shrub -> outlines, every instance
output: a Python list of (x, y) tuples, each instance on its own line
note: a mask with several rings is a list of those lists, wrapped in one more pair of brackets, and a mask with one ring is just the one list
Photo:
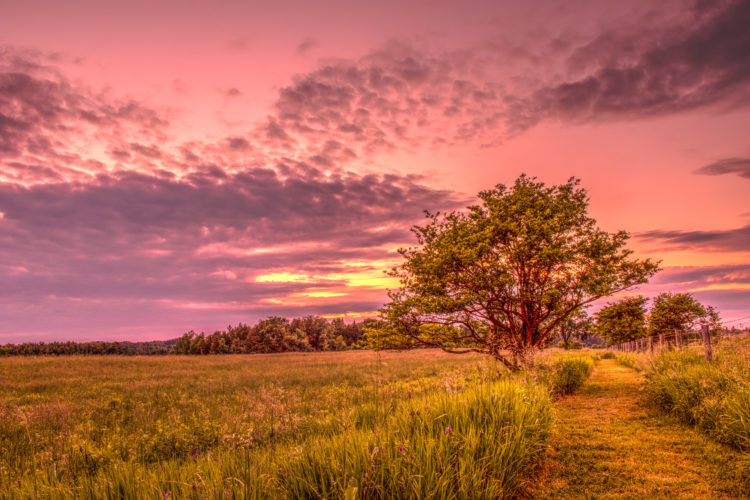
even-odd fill
[(575, 340), (570, 340), (568, 343), (568, 349), (574, 350), (578, 350), (583, 349), (584, 346), (582, 342)]
[(614, 353), (611, 351), (606, 351), (599, 356), (601, 360), (602, 359), (614, 359), (616, 358), (615, 353)]
[(583, 385), (593, 369), (594, 359), (588, 354), (577, 354), (565, 354), (555, 359), (547, 366), (543, 365), (539, 367), (539, 372), (549, 386), (551, 391), (555, 394), (570, 394), (578, 388)]

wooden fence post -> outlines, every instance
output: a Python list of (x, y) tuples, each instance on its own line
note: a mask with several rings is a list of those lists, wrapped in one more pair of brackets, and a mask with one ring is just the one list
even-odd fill
[(709, 329), (709, 325), (703, 325), (701, 329), (702, 330), (702, 334), (704, 347), (705, 357), (708, 362), (712, 362), (712, 349)]
[(664, 333), (660, 333), (659, 336), (659, 347), (661, 351), (663, 351), (665, 347), (665, 337)]
[(654, 351), (654, 340), (653, 336), (649, 336), (648, 339), (648, 343), (649, 351), (652, 355)]
[(682, 348), (682, 332), (678, 330), (675, 330), (675, 336), (677, 348), (679, 350), (683, 349)]

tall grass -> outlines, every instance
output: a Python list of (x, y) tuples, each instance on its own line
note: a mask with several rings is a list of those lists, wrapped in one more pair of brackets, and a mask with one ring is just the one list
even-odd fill
[(548, 385), (553, 394), (563, 395), (571, 393), (583, 385), (591, 373), (594, 365), (594, 358), (590, 354), (580, 353), (569, 353), (552, 357), (540, 365), (537, 369), (539, 375), (537, 376)]
[(750, 338), (728, 340), (716, 346), (714, 363), (707, 363), (701, 351), (691, 350), (666, 352), (654, 359), (646, 374), (646, 392), (649, 398), (656, 406), (690, 424), (697, 426), (719, 441), (741, 450), (750, 451)]
[(614, 356), (618, 364), (640, 371), (642, 370), (642, 364), (640, 356), (645, 356), (634, 353), (618, 353)]
[[(524, 481), (524, 472), (539, 454), (552, 425), (549, 391), (543, 380), (535, 381), (531, 375), (497, 377), (498, 366), (479, 357), (454, 357), (431, 350), (402, 354), (382, 354), (382, 364), (369, 352), (192, 358), (40, 358), (0, 359), (0, 498), (160, 498), (171, 494), (171, 498), (495, 498), (512, 495)], [(554, 380), (553, 368), (546, 373)]]
[(523, 478), (522, 473), (541, 449), (551, 429), (551, 406), (546, 388), (536, 384), (523, 384), (517, 380), (505, 380), (496, 383), (469, 387), (456, 394), (442, 393), (410, 401), (391, 414), (381, 427), (369, 431), (335, 435), (301, 448), (299, 455), (284, 462), (285, 475), (280, 482), (282, 488), (290, 498), (339, 498), (350, 488), (356, 488), (362, 498), (500, 498), (514, 494)]

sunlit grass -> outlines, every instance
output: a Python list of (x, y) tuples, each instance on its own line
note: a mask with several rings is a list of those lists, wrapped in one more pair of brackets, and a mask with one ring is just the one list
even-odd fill
[(470, 498), (510, 496), (522, 483), (552, 426), (548, 381), (556, 375), (544, 359), (537, 373), (510, 375), (498, 364), (480, 356), (454, 356), (431, 349), (404, 353), (353, 352), (223, 356), (0, 358), (0, 447), (0, 498), (71, 498), (88, 497), (157, 498), (169, 492), (179, 498), (278, 498), (338, 498), (353, 494), (357, 498)]
[[(714, 350), (714, 362), (707, 362), (701, 349), (690, 349), (668, 352), (654, 358), (646, 375), (646, 389), (651, 401), (660, 408), (688, 423), (699, 427), (717, 440), (750, 453), (750, 338), (737, 338), (719, 343)], [(750, 480), (750, 467), (747, 474)]]

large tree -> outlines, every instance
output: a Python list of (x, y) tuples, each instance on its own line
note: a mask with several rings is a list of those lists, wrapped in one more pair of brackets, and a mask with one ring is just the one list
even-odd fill
[(608, 340), (609, 346), (639, 339), (646, 336), (646, 309), (647, 299), (641, 296), (627, 298), (615, 303), (610, 303), (595, 314), (596, 322), (596, 329), (600, 336)]
[(563, 185), (550, 186), (522, 174), (511, 188), (501, 185), (479, 194), (481, 203), (459, 212), (427, 214), (429, 223), (413, 228), (420, 246), (399, 250), (406, 260), (391, 273), (400, 279), (401, 289), (389, 293), (391, 301), (380, 311), (383, 321), (377, 333), (381, 345), (396, 347), (434, 346), (456, 354), (473, 351), (489, 354), (513, 368), (533, 362), (533, 353), (553, 340), (558, 325), (586, 305), (600, 298), (646, 282), (657, 270), (657, 264), (649, 260), (636, 260), (625, 246), (629, 237), (626, 232), (608, 233), (598, 228), (595, 220), (587, 214), (588, 198), (578, 179), (571, 179)]

